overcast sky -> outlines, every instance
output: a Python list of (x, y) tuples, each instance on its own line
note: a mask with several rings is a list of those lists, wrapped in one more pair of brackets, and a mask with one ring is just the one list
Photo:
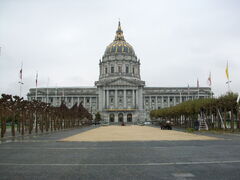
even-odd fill
[(47, 86), (48, 77), (50, 79), (49, 86), (94, 86), (94, 81), (98, 80), (99, 72), (99, 60), (102, 56), (107, 45), (113, 41), (117, 27), (118, 18), (120, 18), (125, 38), (133, 47), (141, 63), (141, 78), (146, 82), (146, 86), (163, 87), (187, 87), (188, 84), (196, 87), (198, 77), (201, 86), (207, 86), (207, 79), (211, 70), (213, 90), (216, 95), (224, 94), (227, 90), (225, 70), (228, 59), (232, 91), (240, 93), (240, 0), (234, 0), (147, 0), (143, 1), (137, 0), (124, 0), (118, 1), (108, 0), (5, 0), (0, 0), (0, 44), (1, 48), (0, 65), (0, 93), (19, 94), (19, 71), (23, 60), (23, 92), (25, 96), (30, 87), (35, 87), (35, 77), (37, 70), (39, 75), (39, 87)]

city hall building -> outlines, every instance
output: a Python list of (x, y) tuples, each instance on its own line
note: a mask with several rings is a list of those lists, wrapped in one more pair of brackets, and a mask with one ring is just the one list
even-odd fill
[(145, 81), (141, 80), (140, 71), (140, 61), (137, 57), (132, 46), (126, 42), (119, 22), (114, 41), (106, 47), (104, 54), (99, 62), (99, 79), (95, 82), (95, 86), (91, 87), (71, 87), (37, 88), (37, 96), (36, 95), (36, 88), (30, 88), (28, 95), (28, 100), (32, 100), (37, 97), (37, 100), (49, 103), (54, 106), (59, 106), (63, 101), (69, 108), (78, 103), (82, 103), (85, 108), (94, 115), (95, 113), (100, 112), (101, 116), (104, 121), (115, 123), (122, 121), (132, 123), (149, 120), (149, 114), (151, 110), (174, 106), (182, 102), (193, 99), (210, 97), (211, 93), (211, 89), (207, 87), (145, 87)]

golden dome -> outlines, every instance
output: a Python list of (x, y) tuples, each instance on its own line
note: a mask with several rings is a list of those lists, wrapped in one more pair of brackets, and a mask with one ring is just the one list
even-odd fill
[(105, 51), (104, 56), (109, 55), (121, 54), (126, 55), (131, 55), (135, 56), (135, 53), (132, 46), (128, 43), (126, 42), (124, 38), (123, 31), (122, 31), (120, 22), (119, 22), (114, 41), (109, 45), (107, 47)]

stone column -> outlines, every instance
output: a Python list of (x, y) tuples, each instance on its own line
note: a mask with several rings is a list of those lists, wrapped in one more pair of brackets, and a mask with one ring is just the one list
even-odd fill
[(151, 95), (150, 97), (149, 95), (149, 103), (150, 111), (152, 108)]
[(56, 106), (56, 97), (53, 96), (53, 103), (52, 101), (53, 106)]
[(137, 108), (141, 107), (139, 105), (139, 97), (138, 93), (139, 95), (138, 90), (137, 88), (136, 93), (136, 108)]
[(73, 107), (73, 96), (71, 99), (71, 107)]
[(105, 93), (105, 89), (103, 87), (102, 93), (103, 97), (102, 95), (102, 99), (103, 109), (107, 108), (106, 107), (106, 102)]
[(138, 96), (139, 100), (139, 109), (142, 110), (143, 110), (143, 90), (142, 86), (139, 90)]
[(140, 121), (144, 121), (144, 117), (143, 104), (143, 87), (141, 87), (137, 90), (139, 90), (138, 99), (139, 97), (139, 108), (140, 112), (139, 117)]
[(168, 95), (168, 107), (170, 107), (170, 99)]
[(162, 96), (161, 105), (162, 103), (161, 108), (164, 108), (164, 96)]
[(174, 96), (174, 107), (176, 104), (176, 96)]
[(125, 122), (126, 124), (127, 120), (127, 113), (123, 113), (123, 122)]
[(127, 108), (126, 95), (126, 89), (124, 89), (124, 108)]
[(106, 107), (108, 110), (109, 106), (109, 90), (107, 90), (107, 107)]
[(155, 109), (158, 109), (157, 104), (158, 106), (157, 97), (157, 96), (155, 96)]
[(133, 101), (132, 102), (132, 106), (134, 110), (135, 106), (135, 90), (133, 88), (132, 93), (132, 99)]
[(86, 109), (86, 97), (84, 97), (83, 105)]
[[(91, 96), (89, 101), (90, 105), (90, 110), (92, 110), (92, 98)], [(90, 111), (90, 113), (91, 113), (91, 112)]]
[(103, 103), (102, 99), (103, 97), (103, 93), (102, 88), (98, 88), (98, 97), (96, 99), (97, 109), (100, 111), (102, 111)]
[(78, 106), (80, 102), (79, 101), (79, 96), (77, 99)]
[(118, 106), (116, 105), (118, 104), (117, 97), (117, 89), (115, 89), (115, 108), (116, 110)]
[(180, 97), (179, 102), (182, 103), (182, 95), (180, 91), (180, 95), (179, 99)]

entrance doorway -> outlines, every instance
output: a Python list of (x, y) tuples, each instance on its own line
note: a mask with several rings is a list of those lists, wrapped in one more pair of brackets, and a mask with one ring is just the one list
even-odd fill
[(119, 113), (118, 116), (118, 122), (123, 122), (123, 113)]
[(110, 114), (109, 116), (110, 122), (114, 122), (115, 116), (114, 114)]
[(132, 114), (127, 114), (127, 122), (132, 122)]

